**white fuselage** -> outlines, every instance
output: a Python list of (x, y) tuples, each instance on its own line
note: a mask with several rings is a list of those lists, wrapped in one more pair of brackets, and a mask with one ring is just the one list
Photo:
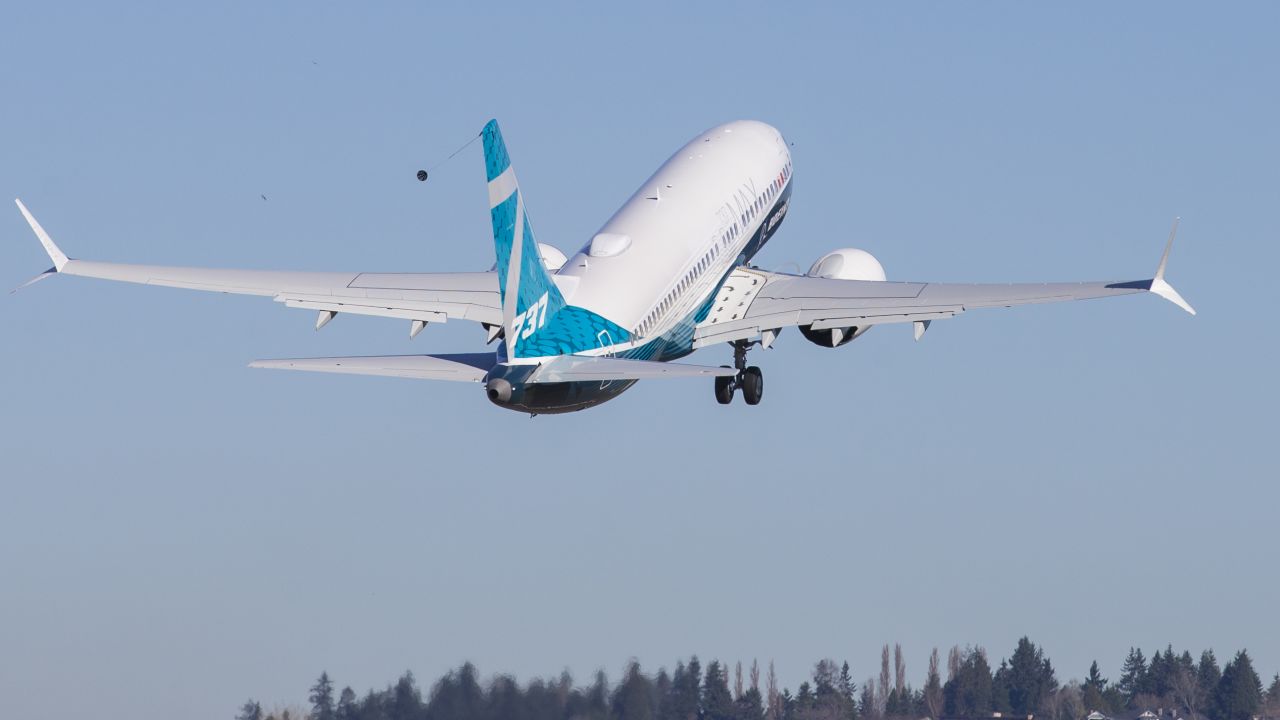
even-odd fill
[(697, 136), (668, 159), (601, 228), (595, 236), (562, 266), (554, 279), (569, 303), (591, 310), (633, 332), (633, 341), (601, 351), (620, 354), (666, 336), (696, 313), (731, 270), (750, 258), (782, 219), (792, 174), (790, 152), (780, 132), (758, 121), (739, 121), (717, 126)]

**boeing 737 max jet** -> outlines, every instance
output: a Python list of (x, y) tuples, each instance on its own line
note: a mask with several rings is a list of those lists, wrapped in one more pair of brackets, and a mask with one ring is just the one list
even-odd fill
[[(1152, 292), (1195, 314), (1164, 278), (1173, 232), (1152, 280), (1047, 284), (957, 284), (887, 281), (880, 263), (866, 251), (842, 248), (821, 257), (804, 276), (763, 271), (748, 264), (785, 219), (793, 187), (791, 152), (779, 131), (755, 120), (732, 122), (699, 134), (667, 160), (574, 256), (567, 258), (553, 247), (537, 244), (498, 124), (492, 120), (481, 131), (497, 266), (489, 272), (435, 273), (315, 273), (189, 268), (95, 262), (67, 258), (21, 202), (17, 205), (55, 264), (31, 283), (57, 273), (207, 291), (268, 296), (288, 307), (317, 311), (317, 329), (340, 313), (398, 318), (409, 322), (411, 338), (430, 323), (461, 319), (481, 323), (497, 350), (477, 353), (261, 360), (254, 367), (476, 382), (497, 406), (534, 414), (578, 411), (608, 401), (643, 379), (701, 376), (714, 378), (715, 398), (726, 405), (740, 388), (747, 404), (759, 404), (764, 390), (761, 371), (747, 364), (747, 350), (756, 345), (769, 349), (783, 328), (794, 325), (807, 340), (826, 347), (842, 346), (878, 324), (913, 323), (917, 341), (932, 322), (975, 308), (1002, 307)], [(706, 367), (668, 362), (721, 342), (733, 346), (734, 367)]]

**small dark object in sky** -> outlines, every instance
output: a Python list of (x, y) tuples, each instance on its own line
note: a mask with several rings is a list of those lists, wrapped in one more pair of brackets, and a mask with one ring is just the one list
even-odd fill
[(428, 179), (428, 175), (427, 171), (423, 170), (419, 170), (416, 174), (416, 176), (419, 181), (425, 181)]
[(261, 194), (260, 196), (263, 201), (267, 201), (267, 196), (266, 198), (265, 194)]

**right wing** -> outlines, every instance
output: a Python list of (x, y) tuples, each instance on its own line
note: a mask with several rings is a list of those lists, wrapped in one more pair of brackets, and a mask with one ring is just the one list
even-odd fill
[[(418, 379), (480, 382), (497, 363), (495, 352), (458, 354), (352, 357), (331, 357), (261, 360), (252, 362), (249, 367), (411, 378)], [(561, 356), (540, 365), (527, 380), (531, 383), (594, 382), (666, 378), (732, 376), (738, 372), (733, 368), (697, 366), (684, 364), (622, 359), (609, 357)]]
[(734, 270), (718, 290), (710, 313), (695, 329), (693, 344), (695, 349), (723, 342), (758, 341), (767, 347), (782, 328), (794, 325), (840, 333), (847, 329), (894, 323), (914, 323), (917, 341), (933, 320), (949, 318), (971, 309), (1007, 307), (1109, 297), (1147, 292), (1159, 295), (1194, 315), (1196, 311), (1163, 279), (1174, 235), (1172, 231), (1154, 278), (1144, 280), (1055, 283), (976, 284), (847, 280), (776, 273), (741, 267)]
[(70, 259), (63, 253), (21, 202), (17, 205), (56, 266), (36, 279), (53, 274), (63, 274), (151, 285), (236, 294), (268, 296), (288, 307), (317, 310), (324, 322), (336, 312), (405, 319), (422, 323), (461, 319), (498, 327), (502, 325), (502, 313), (495, 272), (433, 273), (335, 273), (219, 269), (124, 264)]

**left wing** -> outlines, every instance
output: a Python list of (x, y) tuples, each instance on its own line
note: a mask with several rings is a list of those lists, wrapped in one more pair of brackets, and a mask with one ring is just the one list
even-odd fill
[(250, 363), (249, 367), (256, 368), (294, 370), (304, 371), (466, 382), (481, 382), (488, 371), (496, 364), (495, 353), (488, 353), (391, 356), (335, 357), (260, 360)]
[(54, 263), (54, 267), (31, 282), (56, 273), (151, 285), (236, 294), (268, 296), (288, 307), (318, 311), (317, 328), (339, 313), (379, 316), (411, 320), (414, 335), (425, 323), (459, 319), (479, 322), (498, 328), (502, 323), (502, 312), (495, 272), (435, 273), (335, 273), (218, 269), (124, 264), (71, 259), (59, 248), (22, 203), (17, 199), (17, 205)]
[(1172, 232), (1154, 278), (1146, 280), (1032, 284), (948, 284), (826, 279), (741, 268), (734, 271), (720, 288), (709, 316), (695, 328), (694, 343), (695, 349), (723, 342), (760, 340), (767, 347), (780, 329), (790, 325), (811, 326), (813, 330), (856, 328), (892, 323), (914, 322), (917, 341), (932, 320), (954, 317), (967, 310), (1109, 297), (1145, 292), (1155, 293), (1194, 315), (1195, 311), (1163, 278), (1174, 236)]

